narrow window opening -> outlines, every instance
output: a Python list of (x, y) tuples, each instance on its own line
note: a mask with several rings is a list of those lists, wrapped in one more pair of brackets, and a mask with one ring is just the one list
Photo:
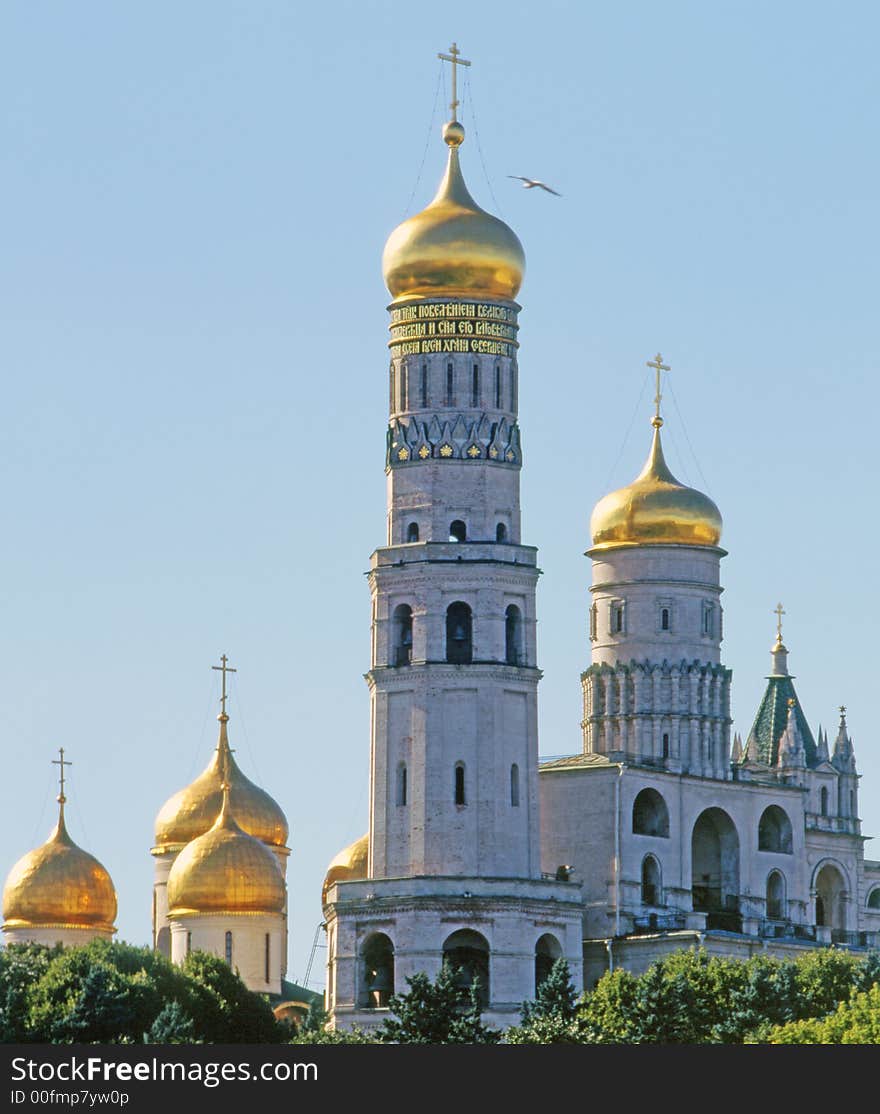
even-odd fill
[(613, 611), (612, 623), (613, 633), (623, 633), (623, 606), (618, 604), (614, 606)]
[(460, 763), (455, 766), (454, 787), (454, 801), (456, 805), (461, 806), (465, 805), (465, 774), (464, 765)]
[(265, 980), (267, 984), (270, 983), (270, 934), (266, 932), (265, 937)]
[(455, 520), (450, 524), (449, 531), (449, 542), (464, 542), (466, 539), (466, 526), (464, 522), (460, 520)]
[(228, 965), (232, 966), (233, 948), (232, 932), (228, 930), (225, 934), (225, 959)]
[(663, 733), (662, 738), (662, 756), (664, 759), (668, 758), (670, 753), (669, 740), (669, 733)]
[(507, 540), (507, 526), (503, 523), (498, 523), (496, 527), (496, 542), (501, 543), (505, 543)]
[(519, 774), (519, 770), (518, 765), (514, 763), (511, 767), (510, 776), (510, 792), (511, 806), (518, 807), (520, 803)]
[(420, 405), (423, 409), (427, 407), (428, 403), (428, 369), (427, 364), (423, 363), (421, 367)]
[(472, 407), (477, 408), (480, 404), (480, 370), (478, 364), (474, 364), (472, 372)]
[(453, 362), (448, 362), (446, 372), (446, 405), (450, 406), (454, 405), (454, 373)]
[(495, 409), (501, 409), (502, 401), (501, 369), (499, 365), (496, 365), (494, 370), (495, 378)]
[(394, 610), (392, 623), (393, 649), (392, 664), (399, 667), (410, 665), (412, 658), (413, 630), (413, 616), (411, 607), (406, 604), (400, 604)]
[(400, 763), (398, 768), (397, 805), (403, 807), (407, 805), (407, 768), (405, 763)]
[(400, 411), (406, 411), (408, 408), (408, 386), (409, 372), (408, 365), (404, 363), (401, 367), (400, 373), (399, 392), (399, 407)]
[(855, 806), (855, 792), (852, 790), (850, 790), (849, 795), (849, 812), (851, 817), (855, 815), (856, 811)]
[(822, 816), (828, 816), (828, 790), (826, 787), (822, 787), (820, 794), (820, 810)]
[(661, 611), (661, 630), (665, 631), (669, 631), (669, 609), (664, 607)]
[(419, 527), (417, 523), (413, 522), (407, 526), (407, 535), (406, 537), (407, 543), (414, 543), (419, 541)]
[(520, 609), (515, 605), (509, 605), (506, 610), (505, 619), (506, 663), (510, 665), (520, 665), (522, 660), (522, 621)]
[(472, 662), (473, 651), (472, 646), (472, 613), (470, 607), (462, 602), (457, 602), (450, 605), (447, 610), (446, 625), (446, 660), (451, 663), (458, 664), (467, 664)]

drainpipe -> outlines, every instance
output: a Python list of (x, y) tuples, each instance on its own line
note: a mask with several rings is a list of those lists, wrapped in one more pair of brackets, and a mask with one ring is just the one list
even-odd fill
[(615, 782), (615, 811), (614, 844), (615, 892), (614, 900), (615, 904), (615, 936), (620, 936), (620, 875), (621, 871), (620, 854), (621, 842), (620, 821), (621, 817), (620, 798), (620, 784), (625, 766), (621, 763), (618, 767), (618, 776)]
[(613, 948), (613, 938), (608, 938), (605, 942), (608, 959), (608, 972), (611, 973), (614, 971)]

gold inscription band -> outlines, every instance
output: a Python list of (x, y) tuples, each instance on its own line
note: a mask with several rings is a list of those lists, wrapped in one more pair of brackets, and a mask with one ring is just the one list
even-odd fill
[(422, 302), (391, 308), (390, 337), (389, 346), (395, 356), (466, 353), (494, 356), (515, 357), (517, 347), (517, 311), (513, 308), (491, 303), (459, 301)]

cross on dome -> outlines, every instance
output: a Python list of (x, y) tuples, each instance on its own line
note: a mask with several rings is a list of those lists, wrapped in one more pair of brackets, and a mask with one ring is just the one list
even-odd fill
[(437, 58), (450, 62), (452, 67), (452, 99), (450, 104), (451, 116), (451, 121), (456, 121), (457, 117), (457, 108), (460, 103), (457, 98), (457, 66), (470, 67), (471, 62), (460, 57), (460, 52), (455, 41), (450, 48), (450, 54), (438, 53)]
[(221, 657), (221, 666), (212, 666), (212, 670), (221, 671), (222, 675), (221, 713), (224, 718), (227, 715), (226, 710), (227, 692), (226, 681), (227, 673), (237, 672), (237, 669), (227, 666), (228, 658), (224, 653)]
[(664, 371), (670, 372), (671, 367), (663, 363), (662, 355), (658, 352), (652, 361), (646, 362), (646, 366), (654, 368), (656, 373), (655, 413), (652, 423), (656, 428), (661, 428), (663, 421), (660, 412), (660, 404), (662, 399), (661, 386), (661, 372)]
[(64, 759), (65, 752), (62, 745), (59, 749), (59, 760), (52, 760), (52, 763), (59, 765), (60, 769), (59, 773), (60, 785), (60, 791), (57, 799), (59, 803), (63, 805), (66, 801), (66, 797), (64, 792), (65, 782), (65, 778), (64, 767), (74, 764), (70, 761)]

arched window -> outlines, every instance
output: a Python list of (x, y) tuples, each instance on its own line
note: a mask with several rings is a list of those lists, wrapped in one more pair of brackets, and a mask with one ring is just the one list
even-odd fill
[(474, 364), (472, 371), (472, 407), (477, 408), (480, 404), (480, 370), (478, 364)]
[(814, 885), (816, 895), (816, 924), (830, 927), (833, 932), (844, 932), (848, 929), (847, 914), (849, 899), (847, 882), (841, 870), (835, 864), (826, 862), (816, 874)]
[(398, 806), (407, 806), (407, 768), (405, 763), (401, 762), (398, 766), (397, 771), (397, 787), (396, 798)]
[(428, 404), (428, 368), (426, 363), (421, 364), (420, 383), (420, 406), (423, 410)]
[(225, 960), (228, 965), (232, 966), (233, 950), (233, 937), (231, 931), (226, 931), (225, 936)]
[(499, 522), (496, 527), (496, 543), (507, 543), (507, 528), (505, 524)]
[(828, 816), (828, 804), (829, 796), (827, 787), (822, 786), (820, 793), (820, 811), (822, 816)]
[(520, 803), (519, 768), (515, 762), (511, 767), (510, 774), (510, 800), (511, 806), (518, 807)]
[(670, 756), (670, 752), (669, 733), (662, 733), (662, 757), (665, 759)]
[(465, 787), (465, 771), (464, 764), (459, 761), (454, 768), (454, 803), (459, 806), (463, 806), (466, 804)]
[(691, 839), (692, 899), (694, 910), (716, 914), (711, 925), (707, 919), (707, 927), (725, 928), (734, 931), (742, 930), (739, 915), (739, 840), (735, 825), (727, 813), (717, 807), (710, 807), (701, 813), (694, 826)]
[(661, 609), (661, 630), (666, 631), (670, 630), (669, 613), (669, 609), (665, 607)]
[(450, 524), (449, 531), (449, 542), (464, 542), (466, 539), (466, 524), (461, 520), (455, 520)]
[(446, 623), (446, 659), (448, 663), (461, 664), (471, 663), (473, 658), (472, 635), (472, 615), (470, 607), (465, 603), (457, 602), (450, 605), (447, 610)]
[(408, 391), (409, 369), (407, 364), (403, 363), (400, 368), (399, 387), (399, 410), (404, 411), (408, 409)]
[(854, 817), (856, 813), (855, 802), (855, 791), (850, 789), (849, 794), (849, 816)]
[(792, 828), (789, 818), (783, 809), (776, 805), (770, 805), (763, 813), (759, 822), (758, 839), (758, 850), (788, 854), (792, 854)]
[(766, 887), (766, 915), (768, 919), (775, 920), (785, 919), (786, 913), (785, 908), (786, 904), (785, 897), (785, 883), (784, 876), (777, 870), (773, 870), (768, 877)]
[(639, 792), (634, 801), (632, 817), (632, 830), (634, 834), (646, 835), (665, 838), (669, 837), (669, 821), (668, 810), (664, 800), (660, 793), (652, 788), (645, 788)]
[(406, 539), (407, 543), (415, 543), (419, 541), (419, 528), (418, 523), (414, 522), (408, 523)]
[(496, 365), (494, 370), (495, 376), (495, 409), (501, 409), (502, 403), (501, 369), (499, 365)]
[(880, 911), (880, 886), (875, 886), (875, 888), (870, 891), (867, 901), (867, 909), (874, 910)]
[(454, 373), (453, 362), (448, 362), (446, 372), (446, 406), (454, 406)]
[(476, 978), (478, 985), (478, 997), (484, 1008), (488, 1007), (490, 999), (490, 985), (489, 946), (487, 940), (479, 933), (466, 928), (452, 933), (443, 944), (444, 961), (450, 965), (454, 972), (457, 985), (464, 991), (469, 991)]
[(410, 665), (412, 658), (413, 624), (412, 608), (407, 604), (400, 604), (395, 609), (393, 615), (393, 652), (392, 663), (396, 666)]
[(505, 660), (508, 665), (519, 665), (523, 663), (522, 639), (522, 621), (520, 609), (515, 605), (511, 604), (506, 608), (505, 619), (506, 653)]
[(642, 863), (641, 876), (641, 900), (644, 905), (658, 906), (662, 904), (662, 894), (660, 866), (656, 858), (652, 855), (646, 855)]
[(394, 947), (389, 937), (383, 933), (375, 933), (366, 938), (361, 949), (361, 969), (362, 975), (359, 996), (359, 1003), (362, 1008), (375, 1009), (386, 1008), (390, 997), (394, 992)]
[(562, 957), (562, 948), (557, 938), (549, 932), (539, 937), (535, 947), (535, 994), (549, 975), (556, 960)]

